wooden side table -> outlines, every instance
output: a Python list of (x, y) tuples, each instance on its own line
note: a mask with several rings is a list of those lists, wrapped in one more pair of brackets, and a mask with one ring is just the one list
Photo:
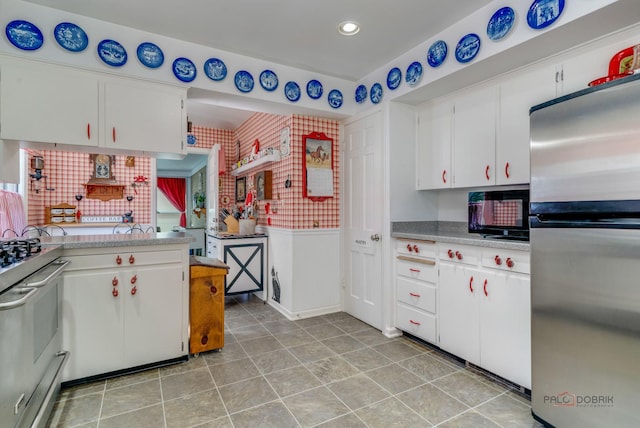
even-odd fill
[(189, 354), (196, 354), (206, 351), (223, 348), (224, 344), (224, 288), (225, 278), (229, 269), (226, 265), (217, 259), (195, 256), (190, 256), (190, 307), (189, 314), (190, 325)]

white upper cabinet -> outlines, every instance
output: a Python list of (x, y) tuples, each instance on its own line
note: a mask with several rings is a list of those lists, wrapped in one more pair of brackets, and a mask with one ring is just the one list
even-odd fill
[(416, 155), (416, 186), (417, 190), (451, 188), (453, 183), (451, 156), (453, 108), (453, 104), (450, 99), (445, 98), (428, 103), (418, 110), (418, 125)]
[(53, 143), (72, 146), (88, 146), (139, 152), (185, 154), (186, 150), (186, 112), (184, 107), (186, 99), (186, 89), (167, 85), (151, 83), (88, 72), (66, 67), (0, 58), (0, 135), (2, 139), (41, 143)]
[(98, 146), (98, 80), (83, 73), (56, 67), (17, 64), (13, 65), (2, 65), (0, 72), (1, 87), (0, 92), (0, 136), (4, 139), (91, 146)]
[(468, 187), (490, 185), (495, 183), (495, 179), (496, 91), (496, 86), (488, 86), (462, 91), (455, 97), (454, 106), (454, 131), (453, 142), (454, 187)]
[(159, 86), (149, 86), (140, 82), (118, 81), (105, 81), (104, 88), (104, 147), (165, 153), (181, 153), (186, 150), (184, 142), (186, 126), (186, 115), (183, 120), (184, 104), (182, 91), (174, 88)]
[(499, 89), (498, 119), (497, 124), (495, 184), (501, 185), (530, 183), (529, 155), (530, 139), (529, 112), (531, 107), (545, 101), (554, 98), (556, 89), (554, 78), (555, 67), (545, 67), (543, 68), (516, 74), (500, 83)]

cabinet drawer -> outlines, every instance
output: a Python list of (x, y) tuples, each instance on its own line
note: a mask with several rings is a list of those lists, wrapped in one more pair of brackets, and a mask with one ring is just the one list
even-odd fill
[(162, 265), (170, 263), (180, 263), (182, 259), (182, 253), (178, 250), (170, 250), (166, 251), (130, 252), (120, 252), (104, 254), (80, 255), (64, 257), (72, 262), (65, 271), (72, 271), (86, 269), (115, 268), (128, 268), (137, 266), (154, 265)]
[(436, 313), (436, 287), (427, 284), (403, 277), (397, 277), (397, 299), (402, 302), (434, 314)]
[(465, 264), (476, 265), (480, 262), (481, 256), (481, 252), (480, 248), (470, 246), (454, 244), (441, 243), (439, 246), (439, 259), (443, 261), (445, 260)]
[(418, 257), (435, 258), (437, 254), (437, 246), (435, 241), (421, 240), (414, 240), (399, 238), (396, 241), (396, 249), (398, 254), (403, 255), (408, 255), (414, 257)]
[(397, 327), (401, 330), (418, 337), (433, 343), (436, 343), (436, 317), (401, 303), (397, 303)]
[(436, 282), (437, 278), (436, 260), (420, 259), (404, 256), (398, 256), (396, 266), (398, 275), (422, 281), (432, 282)]
[(482, 266), (484, 267), (501, 270), (529, 274), (530, 272), (530, 252), (499, 249), (491, 249), (484, 249), (482, 253)]

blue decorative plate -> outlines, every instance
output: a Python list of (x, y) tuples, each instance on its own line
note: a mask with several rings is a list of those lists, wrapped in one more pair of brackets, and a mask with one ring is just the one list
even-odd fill
[(58, 23), (54, 29), (54, 36), (59, 45), (65, 49), (72, 52), (80, 52), (86, 49), (88, 45), (88, 37), (84, 30), (80, 27), (72, 23), (68, 22)]
[(427, 63), (432, 67), (439, 67), (445, 60), (447, 56), (448, 52), (448, 48), (446, 43), (442, 40), (438, 40), (432, 44), (428, 50), (427, 55)]
[(543, 29), (553, 24), (559, 17), (563, 11), (565, 6), (565, 0), (535, 0), (531, 5), (527, 14), (527, 21), (529, 26), (533, 29)]
[(177, 79), (183, 82), (191, 82), (196, 78), (197, 72), (195, 65), (192, 61), (183, 57), (175, 59), (172, 65), (172, 69), (174, 74)]
[(15, 20), (10, 22), (6, 25), (5, 32), (8, 39), (13, 45), (20, 49), (30, 51), (37, 50), (43, 45), (44, 39), (43, 35), (39, 28), (30, 22), (22, 20)]
[(294, 81), (290, 81), (285, 84), (284, 91), (286, 97), (289, 101), (296, 102), (300, 99), (301, 93), (299, 85), (295, 82)]
[(336, 109), (341, 107), (343, 103), (343, 97), (342, 92), (336, 89), (334, 89), (329, 92), (328, 97), (328, 102), (331, 107)]
[(383, 93), (383, 89), (381, 84), (380, 83), (376, 83), (372, 85), (370, 93), (370, 97), (371, 101), (375, 104), (379, 103), (382, 99)]
[(124, 47), (119, 43), (113, 40), (105, 39), (100, 42), (97, 47), (97, 51), (100, 58), (108, 65), (116, 67), (123, 66), (127, 61), (127, 53)]
[(363, 103), (367, 98), (367, 90), (366, 86), (361, 84), (356, 88), (355, 93), (355, 101), (358, 103)]
[(262, 71), (259, 77), (260, 85), (267, 91), (273, 91), (277, 89), (278, 85), (278, 78), (276, 74), (272, 71), (267, 69), (267, 70)]
[(402, 78), (402, 74), (400, 69), (396, 67), (393, 67), (389, 72), (387, 76), (387, 87), (392, 90), (395, 90), (400, 85)]
[(322, 95), (323, 91), (323, 87), (321, 83), (317, 80), (313, 79), (315, 80), (310, 80), (307, 84), (306, 89), (308, 96), (313, 99), (319, 99)]
[(195, 145), (197, 143), (197, 139), (195, 135), (191, 134), (188, 134), (187, 137), (187, 144), (191, 145)]
[(204, 71), (207, 76), (212, 80), (216, 81), (220, 81), (224, 79), (227, 75), (227, 68), (224, 62), (217, 58), (209, 58), (204, 64)]
[(418, 61), (411, 63), (407, 69), (406, 76), (405, 78), (407, 83), (412, 86), (416, 85), (420, 80), (422, 76), (423, 70), (422, 66)]
[(467, 63), (474, 59), (478, 53), (480, 49), (480, 39), (478, 35), (473, 33), (470, 33), (461, 38), (456, 47), (455, 56), (458, 62), (463, 63)]
[(515, 11), (510, 7), (502, 7), (496, 11), (490, 19), (487, 26), (487, 35), (490, 40), (496, 41), (505, 37), (513, 27), (516, 18)]
[(254, 84), (254, 80), (252, 76), (248, 71), (244, 70), (239, 70), (235, 75), (234, 80), (236, 88), (243, 93), (247, 93), (253, 90)]
[(151, 68), (157, 68), (161, 66), (164, 61), (164, 55), (162, 51), (158, 46), (153, 43), (149, 42), (143, 42), (138, 46), (137, 51), (137, 56), (140, 62), (145, 66)]

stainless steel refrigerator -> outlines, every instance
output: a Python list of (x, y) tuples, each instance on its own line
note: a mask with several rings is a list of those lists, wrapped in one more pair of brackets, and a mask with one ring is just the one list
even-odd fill
[(640, 74), (582, 91), (533, 107), (530, 115), (531, 133), (530, 237), (531, 251), (532, 352), (532, 410), (535, 418), (549, 426), (564, 427), (640, 427)]

